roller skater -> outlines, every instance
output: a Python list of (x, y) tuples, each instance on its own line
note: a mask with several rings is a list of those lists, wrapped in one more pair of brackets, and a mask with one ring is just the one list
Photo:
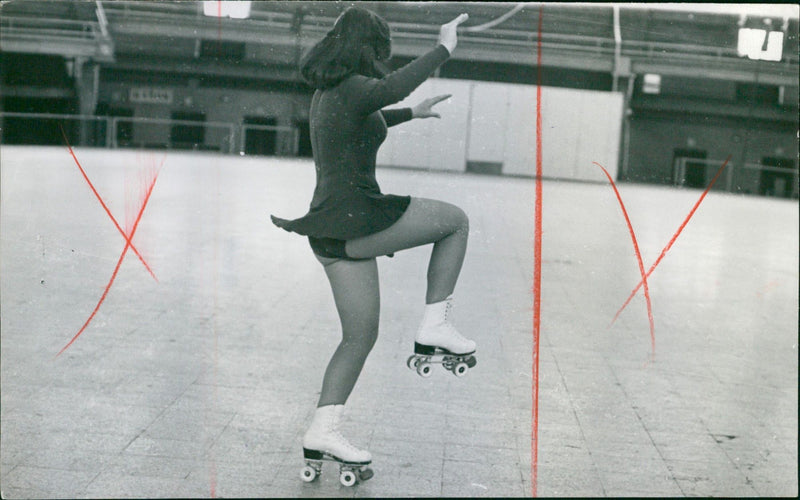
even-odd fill
[(345, 9), (325, 38), (312, 47), (301, 61), (300, 74), (315, 89), (309, 115), (312, 149), (316, 170), (317, 182), (307, 215), (290, 221), (272, 216), (274, 225), (308, 237), (313, 254), (323, 266), (331, 286), (342, 329), (342, 340), (327, 365), (315, 416), (303, 442), (306, 465), (301, 472), (304, 481), (313, 481), (320, 475), (323, 461), (333, 461), (340, 465), (340, 481), (349, 487), (372, 476), (370, 453), (352, 446), (337, 430), (344, 406), (377, 338), (380, 306), (377, 258), (420, 245), (433, 244), (427, 275), (426, 303), (431, 310), (431, 328), (422, 329), (418, 340), (425, 349), (444, 349), (447, 364), (471, 359), (463, 354), (474, 352), (476, 344), (465, 339), (448, 324), (434, 319), (445, 315), (459, 275), (467, 246), (469, 221), (462, 209), (443, 201), (382, 193), (374, 175), (377, 151), (386, 136), (387, 128), (414, 119), (440, 117), (432, 108), (450, 95), (431, 97), (410, 108), (383, 109), (404, 99), (446, 61), (457, 45), (456, 27), (468, 18), (465, 13), (441, 27), (437, 46), (393, 73), (387, 73), (384, 63), (391, 55), (390, 28), (382, 18), (358, 6)]

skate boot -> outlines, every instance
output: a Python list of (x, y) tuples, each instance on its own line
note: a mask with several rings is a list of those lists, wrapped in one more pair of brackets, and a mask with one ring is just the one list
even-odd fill
[(425, 378), (431, 375), (432, 364), (441, 363), (443, 367), (459, 377), (465, 375), (468, 369), (475, 366), (476, 360), (473, 354), (476, 348), (475, 342), (464, 337), (455, 329), (450, 320), (450, 312), (452, 308), (452, 295), (443, 301), (426, 305), (424, 316), (416, 336), (414, 350), (415, 354), (408, 359), (407, 366), (411, 369), (416, 369), (417, 373)]
[(357, 482), (369, 479), (373, 474), (372, 470), (366, 467), (371, 461), (371, 455), (368, 451), (358, 449), (346, 440), (337, 430), (344, 409), (344, 405), (328, 405), (317, 408), (310, 427), (304, 436), (303, 445), (305, 465), (300, 475), (305, 482), (312, 482), (321, 474), (323, 461), (331, 461), (339, 464), (340, 472), (339, 478), (341, 483), (346, 486), (353, 486)]

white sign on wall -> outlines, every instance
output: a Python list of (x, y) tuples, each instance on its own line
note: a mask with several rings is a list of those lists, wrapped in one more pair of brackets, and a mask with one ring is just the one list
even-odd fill
[(162, 104), (171, 104), (173, 101), (173, 91), (169, 89), (150, 87), (131, 87), (129, 94), (129, 101), (135, 103)]

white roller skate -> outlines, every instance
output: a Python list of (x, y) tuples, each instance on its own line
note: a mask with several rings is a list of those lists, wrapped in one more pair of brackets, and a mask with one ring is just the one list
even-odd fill
[(321, 474), (323, 461), (331, 461), (339, 464), (339, 480), (345, 486), (354, 486), (357, 482), (366, 480), (372, 477), (373, 471), (367, 467), (371, 462), (371, 455), (368, 451), (358, 449), (346, 440), (337, 430), (344, 409), (344, 405), (328, 405), (317, 408), (311, 425), (304, 437), (303, 446), (305, 465), (301, 472), (302, 479), (306, 482), (314, 481)]
[(476, 365), (476, 360), (473, 354), (477, 348), (475, 342), (464, 337), (457, 331), (450, 321), (450, 312), (452, 308), (452, 295), (443, 301), (426, 305), (425, 311), (422, 322), (416, 336), (414, 350), (415, 354), (408, 358), (407, 365), (410, 369), (415, 370), (420, 376), (427, 377), (431, 375), (433, 364), (441, 363), (443, 367), (459, 377), (465, 375), (468, 370)]

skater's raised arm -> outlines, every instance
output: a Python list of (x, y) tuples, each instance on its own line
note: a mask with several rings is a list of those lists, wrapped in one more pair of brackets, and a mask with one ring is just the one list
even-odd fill
[(406, 97), (421, 84), (443, 63), (447, 60), (457, 45), (457, 26), (468, 19), (468, 14), (462, 14), (440, 28), (439, 43), (434, 49), (398, 70), (382, 78), (369, 78), (360, 74), (351, 78), (345, 83), (351, 85), (350, 90), (357, 93), (361, 96), (355, 103), (354, 107), (357, 112), (365, 115), (370, 114), (384, 107), (400, 101)]
[(368, 115), (385, 107), (403, 100), (420, 85), (444, 62), (449, 58), (449, 52), (442, 44), (398, 70), (382, 78), (371, 78), (361, 75), (355, 75), (343, 83), (348, 94), (355, 96), (352, 105), (355, 112), (361, 115)]

